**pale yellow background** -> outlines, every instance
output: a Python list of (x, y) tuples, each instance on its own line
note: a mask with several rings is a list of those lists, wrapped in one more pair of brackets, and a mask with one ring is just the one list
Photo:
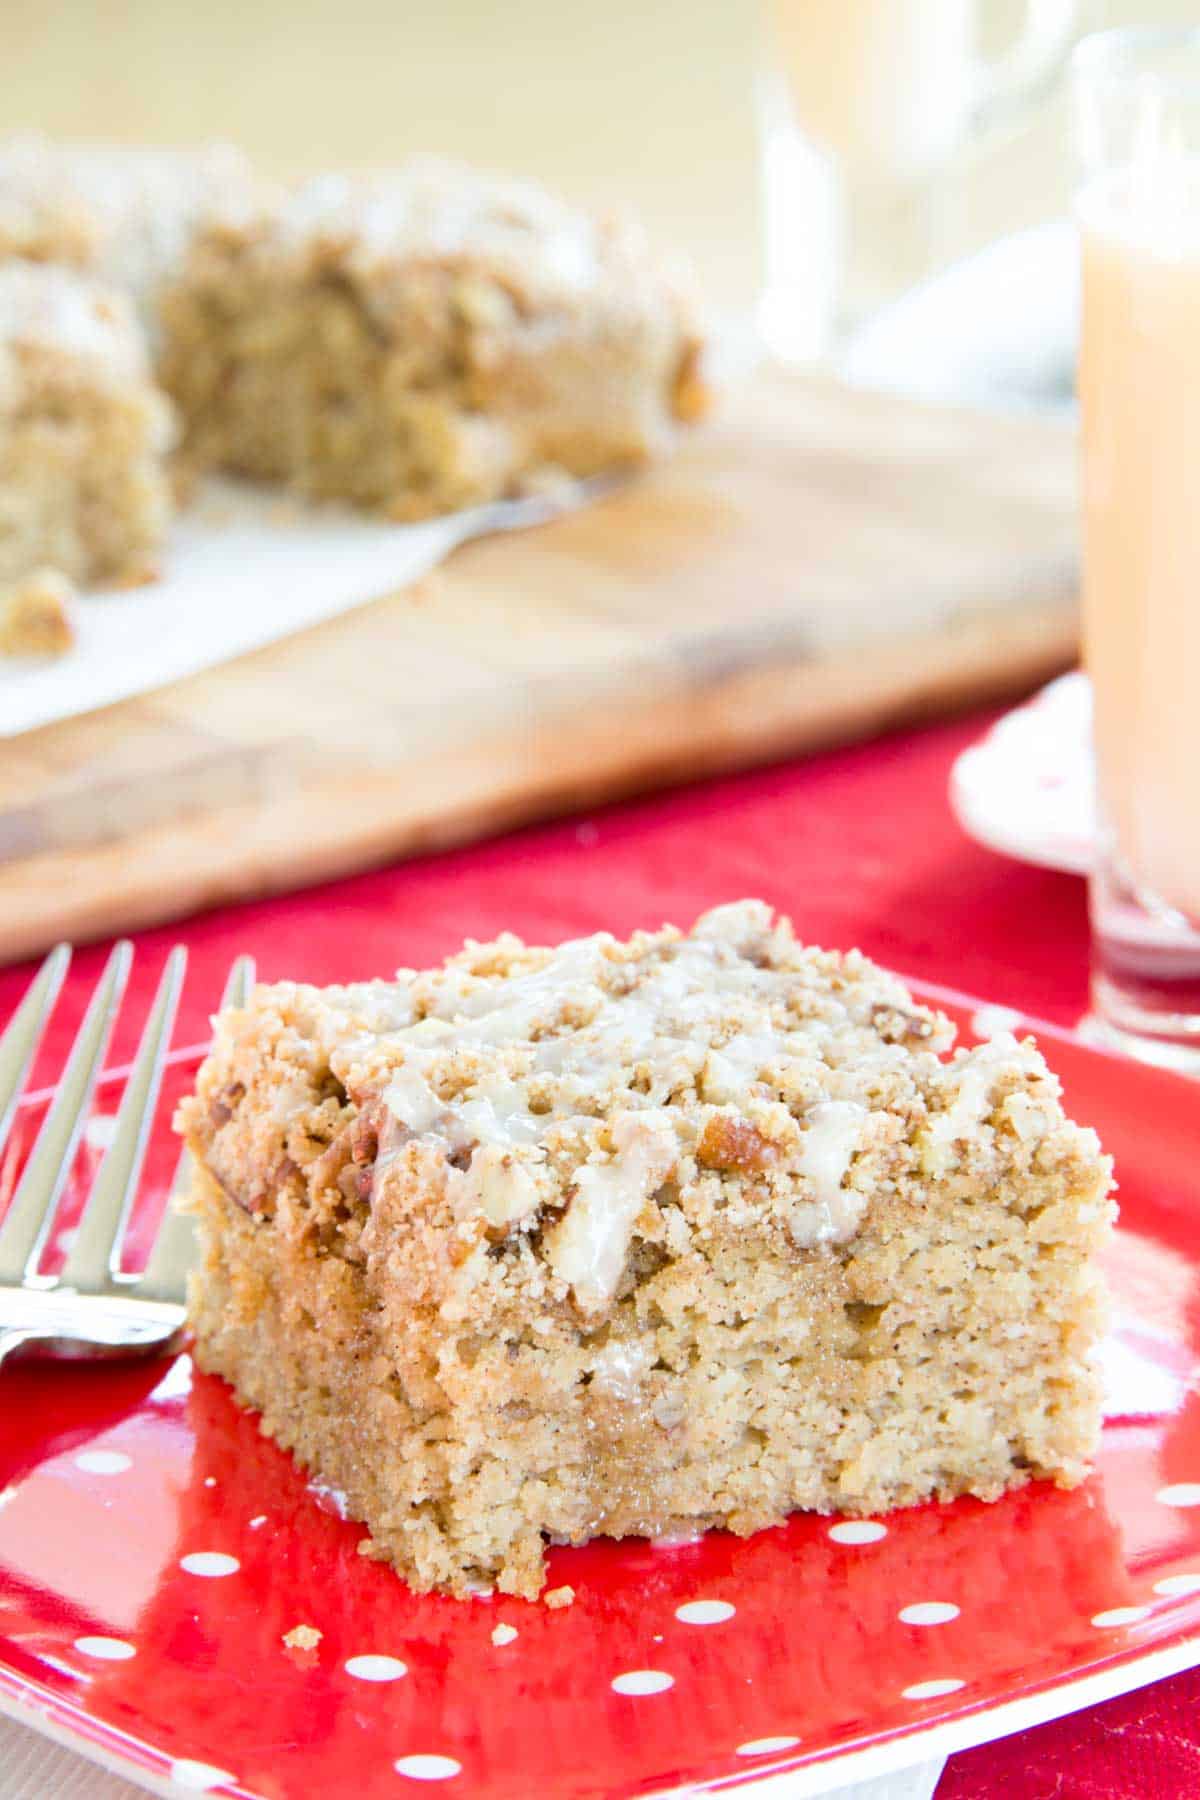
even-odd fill
[(638, 0), (502, 0), (182, 0), (0, 0), (0, 124), (168, 144), (221, 135), (236, 139), (281, 169), (387, 163), (417, 149), (453, 152), (484, 164), (538, 176), (583, 201), (634, 203), (657, 234), (686, 244), (727, 299), (743, 300), (755, 285), (760, 232), (753, 95), (756, 9), (737, 0)]
[[(722, 311), (748, 311), (761, 281), (763, 224), (754, 85), (762, 54), (757, 0), (324, 0), (0, 0), (0, 130), (36, 126), (60, 134), (172, 145), (218, 135), (237, 139), (279, 170), (390, 162), (413, 150), (441, 150), (543, 179), (582, 201), (634, 205), (658, 237), (686, 248), (700, 268), (709, 297)], [(1044, 100), (1025, 116), (964, 152), (948, 179), (957, 185), (945, 257), (1064, 205), (1068, 180), (1058, 103)], [(1080, 16), (1086, 29), (1137, 18), (1200, 19), (1198, 0), (1085, 0)], [(1020, 0), (981, 0), (984, 41), (999, 47), (1021, 16)], [(835, 6), (838, 0), (795, 0), (796, 5)]]

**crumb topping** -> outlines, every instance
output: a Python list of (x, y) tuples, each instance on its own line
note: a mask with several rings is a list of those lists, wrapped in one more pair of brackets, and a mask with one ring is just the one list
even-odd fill
[(662, 276), (642, 232), (630, 222), (597, 218), (571, 206), (536, 185), (486, 173), (437, 157), (415, 157), (399, 168), (370, 175), (325, 172), (237, 224), (229, 217), (215, 222), (215, 236), (240, 241), (249, 254), (302, 267), (335, 261), (366, 283), (383, 281), (399, 268), (453, 264), (459, 270), (458, 305), (467, 323), (483, 328), (504, 326), (528, 303), (577, 299), (600, 287), (626, 290), (626, 304), (631, 306), (636, 285)]
[(14, 260), (0, 264), (0, 357), (14, 349), (39, 348), (88, 357), (122, 375), (145, 376), (149, 370), (144, 343), (133, 312), (123, 295), (72, 270), (44, 264)]
[[(844, 1184), (857, 1154), (890, 1130), (886, 1108), (912, 1062), (914, 1041), (935, 1065), (929, 1046), (949, 1041), (946, 1023), (913, 1007), (902, 987), (864, 961), (802, 949), (762, 902), (743, 902), (706, 913), (688, 937), (671, 928), (619, 943), (606, 933), (538, 951), (511, 939), (469, 948), (438, 971), (401, 978), (387, 994), (373, 992), (373, 1030), (335, 1034), (330, 1066), (351, 1093), (380, 1092), (387, 1119), (373, 1178), (379, 1182), (413, 1139), (437, 1143), (450, 1164), (446, 1190), (457, 1219), (480, 1215), (494, 1231), (528, 1230), (565, 1203), (541, 1236), (541, 1255), (584, 1313), (603, 1312), (617, 1289), (640, 1211), (673, 1177), (686, 1183), (710, 1169), (752, 1187), (758, 1180), (792, 1188), (787, 1227), (799, 1248), (843, 1242), (854, 1230), (866, 1200)], [(882, 1009), (891, 1031), (884, 1037), (875, 1020)]]
[(915, 1004), (903, 985), (855, 952), (842, 956), (803, 946), (763, 902), (747, 901), (713, 909), (686, 935), (671, 927), (619, 942), (606, 933), (542, 949), (510, 937), (468, 946), (438, 969), (340, 989), (264, 988), (246, 1012), (229, 1016), (211, 1068), (201, 1082), (210, 1165), (221, 1178), (221, 1142), (239, 1131), (246, 1080), (230, 1080), (242, 1043), (273, 1037), (274, 1064), (250, 1113), (285, 1147), (282, 1157), (254, 1160), (259, 1188), (247, 1194), (240, 1173), (233, 1186), (250, 1210), (270, 1211), (291, 1182), (335, 1198), (334, 1236), (343, 1250), (382, 1239), (413, 1203), (438, 1220), (453, 1278), (440, 1304), (462, 1312), (472, 1292), (512, 1276), (551, 1301), (565, 1295), (591, 1329), (608, 1314), (640, 1242), (662, 1255), (752, 1227), (799, 1254), (844, 1246), (860, 1228), (868, 1206), (922, 1181), (964, 1178), (994, 1184), (1014, 1169), (1096, 1154), (1094, 1138), (1063, 1121), (1056, 1082), (1033, 1045), (1004, 1036), (943, 1061), (954, 1034), (947, 1019)]
[(242, 153), (230, 145), (215, 144), (193, 151), (147, 150), (88, 144), (62, 144), (36, 134), (20, 134), (0, 141), (0, 254), (94, 270), (144, 303), (167, 272), (177, 264), (198, 221), (207, 215), (236, 216), (261, 187)]
[(247, 1011), (226, 1016), (197, 1098), (182, 1109), (211, 1170), (251, 1212), (271, 1213), (283, 1195), (296, 1226), (351, 1257), (406, 1243), (417, 1285), (451, 1320), (519, 1288), (534, 1305), (570, 1304), (585, 1330), (597, 1331), (644, 1262), (684, 1256), (751, 1231), (788, 1256), (838, 1251), (862, 1229), (868, 1210), (941, 1181), (991, 1189), (1021, 1173), (1099, 1156), (1094, 1136), (1064, 1121), (1057, 1083), (1033, 1044), (1004, 1035), (945, 1060), (954, 1028), (857, 952), (840, 955), (803, 946), (762, 901), (744, 901), (710, 910), (687, 936), (670, 927), (621, 942), (604, 933), (546, 949), (509, 937), (467, 947), (435, 971), (402, 971), (395, 981), (317, 990), (290, 984), (259, 990)]

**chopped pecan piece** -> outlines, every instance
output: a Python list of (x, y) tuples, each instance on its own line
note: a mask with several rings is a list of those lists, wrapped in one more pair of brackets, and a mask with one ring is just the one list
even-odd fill
[(218, 1130), (232, 1118), (235, 1107), (245, 1094), (244, 1084), (240, 1082), (232, 1082), (220, 1089), (213, 1097), (209, 1104), (209, 1118), (214, 1130)]
[(934, 1023), (930, 1018), (909, 1012), (897, 1006), (878, 1006), (871, 1013), (871, 1023), (873, 1028), (885, 1042), (906, 1044), (931, 1038), (934, 1031)]
[(747, 1173), (763, 1173), (780, 1164), (781, 1148), (747, 1121), (727, 1114), (714, 1114), (707, 1122), (697, 1150), (697, 1160), (703, 1166), (711, 1169)]

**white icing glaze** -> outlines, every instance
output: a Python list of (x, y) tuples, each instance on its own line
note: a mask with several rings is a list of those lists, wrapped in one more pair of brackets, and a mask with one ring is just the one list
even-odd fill
[(493, 1226), (506, 1229), (537, 1210), (541, 1200), (539, 1186), (529, 1165), (496, 1145), (487, 1143), (476, 1148), (467, 1171), (450, 1170), (448, 1177), (448, 1193), (457, 1216), (465, 1217), (476, 1211), (481, 1212)]
[[(608, 994), (598, 981), (614, 941), (606, 934), (564, 943), (540, 966), (499, 981), (450, 972), (437, 983), (431, 1016), (390, 1036), (403, 1051), (408, 1079), (394, 1081), (385, 1094), (386, 1103), (417, 1134), (437, 1130), (466, 1142), (476, 1140), (517, 1146), (538, 1141), (547, 1127), (547, 1113), (529, 1110), (526, 1079), (502, 1073), (486, 1075), (476, 1082), (470, 1099), (446, 1109), (432, 1096), (422, 1071), (447, 1051), (525, 1043), (531, 1045), (531, 1075), (551, 1074), (565, 1087), (552, 1106), (553, 1117), (575, 1117), (570, 1078), (577, 1076), (581, 1091), (592, 1090), (621, 1066), (639, 1063), (650, 1077), (644, 1105), (662, 1106), (675, 1086), (691, 1083), (703, 1068), (705, 1097), (728, 1103), (746, 1098), (768, 1065), (812, 1054), (821, 1025), (806, 1025), (804, 1032), (771, 1030), (737, 1033), (713, 1050), (709, 1044), (734, 1006), (770, 997), (779, 977), (743, 961), (730, 941), (713, 930), (673, 945), (672, 955), (652, 963), (629, 993)], [(756, 933), (767, 910), (751, 902), (746, 909)]]
[(812, 1107), (805, 1119), (798, 1160), (799, 1170), (813, 1186), (815, 1204), (795, 1208), (791, 1226), (792, 1236), (803, 1249), (819, 1244), (841, 1242), (851, 1235), (860, 1220), (865, 1203), (864, 1197), (842, 1186), (854, 1156), (860, 1148), (868, 1115), (867, 1109), (854, 1101), (827, 1101)]
[(67, 251), (146, 308), (161, 279), (178, 266), (197, 221), (212, 212), (235, 217), (244, 211), (261, 187), (240, 150), (220, 143), (192, 151), (128, 149), (96, 144), (59, 143), (37, 135), (22, 135), (0, 140), (0, 242), (11, 255), (65, 234)]
[[(406, 978), (421, 1020), (380, 1035), (402, 1059), (383, 1095), (400, 1129), (472, 1157), (467, 1169), (447, 1175), (458, 1217), (474, 1210), (496, 1226), (521, 1226), (564, 1178), (562, 1158), (577, 1164), (566, 1213), (545, 1231), (541, 1251), (587, 1312), (606, 1306), (620, 1280), (636, 1215), (684, 1151), (690, 1153), (704, 1118), (695, 1101), (734, 1108), (771, 1103), (773, 1087), (784, 1083), (789, 1111), (825, 1093), (800, 1119), (799, 1171), (808, 1181), (790, 1216), (794, 1241), (808, 1246), (845, 1240), (858, 1224), (866, 1201), (844, 1183), (869, 1117), (871, 1069), (883, 1070), (911, 1053), (872, 1032), (872, 1008), (908, 1001), (880, 975), (867, 984), (812, 981), (813, 1001), (794, 1012), (789, 965), (773, 966), (771, 911), (757, 902), (718, 909), (699, 922), (692, 937), (649, 939), (645, 957), (628, 957), (607, 933), (575, 940), (504, 975), (479, 973), (461, 962), (433, 975)], [(852, 1074), (825, 1060), (837, 1035), (850, 1033), (856, 1054)], [(616, 1151), (606, 1156), (596, 1145), (608, 1120)]]
[(616, 1152), (605, 1161), (585, 1163), (577, 1170), (574, 1196), (564, 1216), (544, 1235), (544, 1250), (554, 1272), (571, 1286), (577, 1303), (585, 1311), (601, 1310), (611, 1300), (623, 1271), (634, 1223), (646, 1200), (664, 1181), (678, 1158), (678, 1143), (669, 1113), (644, 1111), (618, 1114), (611, 1127)]
[(400, 168), (367, 176), (331, 172), (312, 179), (290, 196), (279, 212), (274, 228), (280, 241), (301, 249), (315, 240), (352, 241), (356, 256), (367, 261), (415, 256), (512, 262), (516, 267), (572, 292), (584, 289), (596, 280), (600, 267), (600, 243), (595, 222), (535, 186), (485, 175), (464, 166), (434, 158), (417, 158)]
[(733, 945), (740, 952), (744, 952), (769, 936), (773, 921), (772, 909), (762, 900), (741, 900), (722, 904), (710, 909), (697, 921), (693, 934), (695, 938), (702, 940), (722, 940)]
[[(1004, 1067), (1029, 1073), (1041, 1066), (1037, 1053), (1029, 1046), (1020, 1044), (1010, 1032), (1002, 1032), (955, 1060), (944, 1072), (945, 1087), (953, 1095), (946, 1109), (931, 1114), (927, 1127), (926, 1158), (935, 1173), (944, 1172), (956, 1159), (956, 1145), (973, 1135), (994, 1108), (997, 1078)], [(1014, 1125), (1024, 1137), (1026, 1133), (1014, 1118)], [(1023, 1122), (1027, 1129), (1033, 1122), (1027, 1115)]]
[(702, 1090), (705, 1099), (718, 1104), (734, 1103), (745, 1099), (770, 1064), (797, 1053), (791, 1036), (775, 1032), (771, 1033), (738, 1034), (708, 1053), (704, 1064)]
[(1019, 1139), (1025, 1143), (1039, 1142), (1053, 1126), (1049, 1111), (1030, 1095), (1022, 1091), (1016, 1091), (1007, 1097), (1003, 1109)]
[(11, 261), (0, 266), (0, 342), (37, 345), (95, 359), (121, 373), (140, 376), (146, 373), (146, 361), (139, 329), (123, 297), (70, 270), (48, 265)]
[(447, 1116), (447, 1109), (434, 1092), (423, 1072), (420, 1058), (412, 1054), (397, 1071), (383, 1094), (384, 1103), (397, 1120), (414, 1135), (424, 1135), (444, 1126)]

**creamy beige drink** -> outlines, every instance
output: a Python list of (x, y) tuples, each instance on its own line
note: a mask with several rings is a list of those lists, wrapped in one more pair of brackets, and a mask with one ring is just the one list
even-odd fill
[(1200, 160), (1107, 176), (1086, 191), (1079, 210), (1083, 241), (1083, 313), (1079, 378), (1083, 433), (1085, 647), (1095, 695), (1095, 735), (1102, 800), (1117, 854), (1136, 887), (1200, 924)]
[(1077, 209), (1082, 243), (1082, 307), (1079, 382), (1082, 445), (1084, 650), (1093, 688), (1100, 833), (1090, 884), (1094, 1006), (1102, 1027), (1132, 1052), (1200, 1074), (1200, 30), (1157, 28), (1110, 32), (1085, 41), (1073, 62), (1076, 142), (1085, 178)]

